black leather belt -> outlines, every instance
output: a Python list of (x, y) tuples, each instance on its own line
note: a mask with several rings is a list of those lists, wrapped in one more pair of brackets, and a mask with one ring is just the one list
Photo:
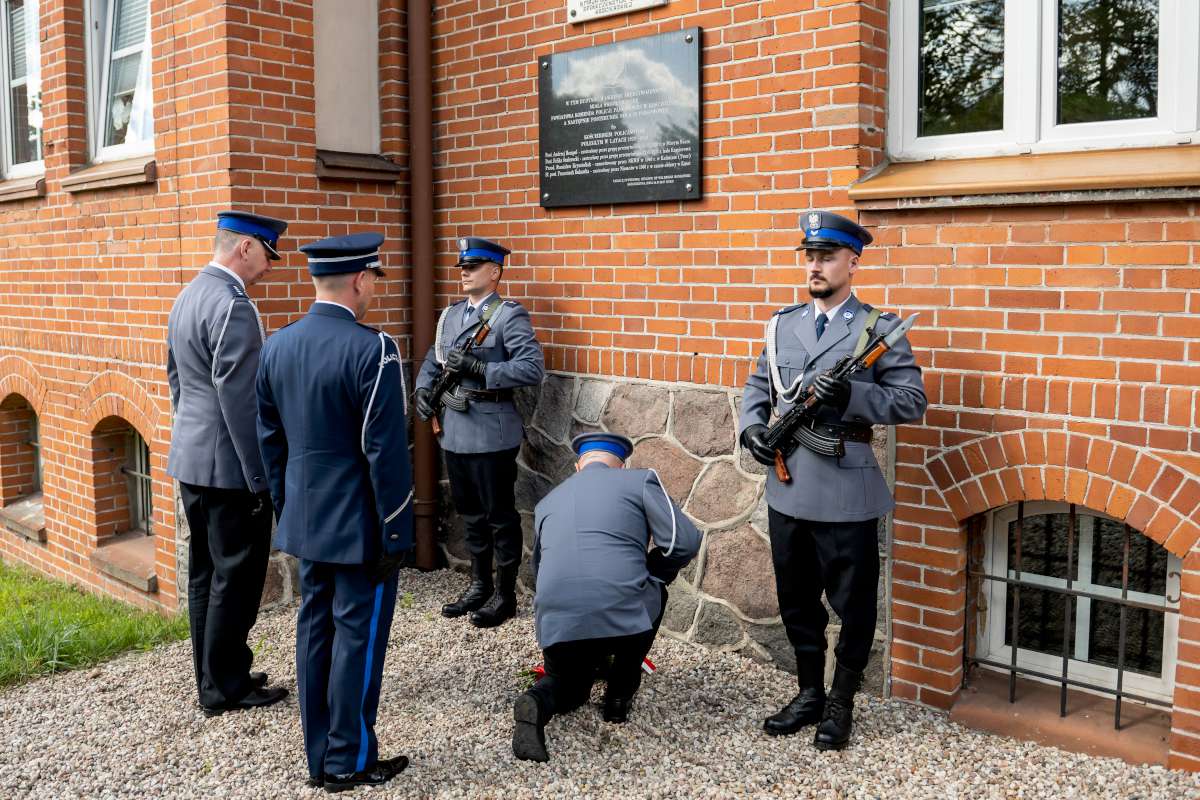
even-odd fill
[(845, 425), (829, 423), (813, 422), (809, 427), (816, 433), (826, 437), (848, 441), (866, 443), (870, 443), (872, 439), (872, 427), (863, 425)]
[(468, 394), (472, 401), (497, 402), (502, 402), (514, 399), (512, 389), (491, 390), (469, 389)]

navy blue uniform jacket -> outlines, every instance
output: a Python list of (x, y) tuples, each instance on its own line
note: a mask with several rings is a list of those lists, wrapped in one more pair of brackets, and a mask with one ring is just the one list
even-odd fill
[(412, 479), (407, 437), (405, 387), (400, 356), (395, 342), (384, 333), (356, 322), (349, 310), (328, 303), (315, 303), (304, 318), (278, 331), (263, 347), (257, 380), (259, 442), (278, 523), (275, 544), (278, 549), (302, 559), (339, 564), (364, 564), (413, 547)]

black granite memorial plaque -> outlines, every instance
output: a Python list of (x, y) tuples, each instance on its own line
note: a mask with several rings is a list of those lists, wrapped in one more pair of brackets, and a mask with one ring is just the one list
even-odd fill
[(547, 207), (695, 199), (701, 198), (700, 58), (702, 29), (695, 28), (546, 56), (539, 59), (540, 173), (541, 206)]

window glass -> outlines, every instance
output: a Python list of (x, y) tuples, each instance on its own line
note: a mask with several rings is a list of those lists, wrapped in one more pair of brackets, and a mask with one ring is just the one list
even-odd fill
[(1004, 0), (922, 0), (920, 19), (920, 55), (918, 71), (920, 83), (919, 136), (927, 136), (1003, 129), (1004, 119), (1003, 71), (1004, 63)]
[(37, 0), (9, 0), (5, 4), (8, 71), (7, 101), (10, 109), (10, 122), (11, 148), (9, 154), (10, 164), (21, 164), (40, 160), (42, 124), (40, 80), (40, 54), (38, 36), (38, 11)]
[(1154, 117), (1158, 114), (1159, 0), (1059, 0), (1058, 63), (1058, 124), (1064, 124)]
[(148, 19), (148, 0), (114, 0), (110, 57), (106, 102), (106, 122), (103, 132), (103, 147), (151, 141), (152, 129), (149, 32)]

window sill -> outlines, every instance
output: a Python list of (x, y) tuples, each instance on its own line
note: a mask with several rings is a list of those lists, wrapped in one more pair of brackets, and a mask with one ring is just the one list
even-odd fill
[(403, 178), (404, 168), (381, 155), (358, 154), (323, 150), (317, 149), (316, 154), (316, 174), (318, 178), (385, 182), (395, 182)]
[(110, 538), (93, 552), (91, 558), (93, 565), (101, 572), (141, 592), (152, 594), (158, 592), (158, 584), (155, 572), (155, 538), (140, 531), (130, 531)]
[(7, 180), (0, 182), (0, 203), (10, 202), (34, 198), (44, 197), (46, 193), (44, 176), (33, 176), (29, 177)]
[(62, 179), (61, 184), (64, 190), (72, 193), (107, 189), (131, 185), (154, 183), (157, 179), (156, 162), (154, 156), (141, 156), (141, 157), (114, 162), (96, 164), (75, 172)]
[(0, 527), (33, 542), (42, 543), (46, 541), (45, 521), (42, 492), (38, 492), (15, 501), (0, 510)]
[(1122, 707), (1122, 728), (1118, 732), (1113, 729), (1114, 699), (1069, 688), (1067, 717), (1060, 717), (1060, 686), (1017, 678), (1017, 702), (1008, 703), (1008, 676), (986, 669), (971, 672), (970, 684), (962, 692), (950, 712), (950, 720), (970, 728), (1055, 747), (1072, 752), (1122, 759), (1129, 763), (1166, 765), (1172, 717), (1168, 712), (1126, 700)]
[(894, 162), (849, 188), (849, 196), (861, 209), (1016, 204), (1036, 204), (1200, 196), (1200, 146), (1196, 145), (1175, 146), (915, 162)]

